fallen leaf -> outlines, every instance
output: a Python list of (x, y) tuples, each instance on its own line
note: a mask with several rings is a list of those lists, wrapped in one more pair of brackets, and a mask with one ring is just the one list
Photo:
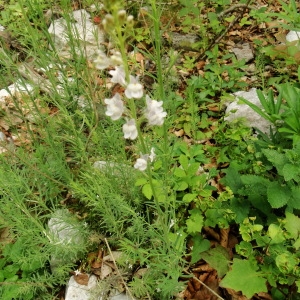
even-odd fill
[(89, 279), (89, 275), (84, 273), (83, 274), (75, 275), (74, 274), (74, 279), (77, 283), (81, 285), (86, 285), (87, 287)]
[(100, 279), (102, 280), (108, 276), (113, 272), (113, 269), (109, 266), (107, 264), (103, 263), (101, 268)]

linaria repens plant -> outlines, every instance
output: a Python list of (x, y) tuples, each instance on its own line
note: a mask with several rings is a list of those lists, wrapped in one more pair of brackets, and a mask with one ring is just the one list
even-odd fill
[[(108, 67), (114, 68), (108, 72), (111, 76), (110, 82), (122, 85), (125, 89), (123, 95), (116, 93), (110, 98), (105, 99), (106, 109), (105, 113), (113, 121), (122, 121), (123, 138), (134, 141), (136, 148), (140, 150), (140, 154), (134, 153), (135, 161), (132, 166), (139, 172), (136, 176), (141, 180), (147, 182), (142, 189), (143, 193), (149, 196), (149, 202), (145, 203), (147, 207), (147, 214), (152, 214), (136, 237), (130, 237), (130, 229), (127, 229), (126, 238), (122, 238), (120, 248), (125, 252), (132, 264), (147, 264), (147, 274), (140, 285), (147, 287), (147, 292), (137, 292), (138, 279), (134, 279), (132, 286), (136, 294), (144, 297), (151, 289), (155, 294), (158, 290), (161, 297), (171, 297), (175, 292), (180, 290), (178, 279), (181, 273), (181, 261), (183, 254), (183, 242), (185, 235), (170, 233), (177, 230), (170, 219), (175, 219), (175, 206), (172, 201), (175, 196), (169, 196), (170, 190), (161, 187), (169, 185), (167, 182), (158, 184), (157, 176), (154, 171), (154, 165), (156, 157), (156, 152), (166, 152), (167, 146), (167, 130), (164, 125), (167, 113), (164, 109), (164, 99), (163, 80), (160, 59), (160, 43), (156, 45), (157, 68), (160, 100), (151, 99), (150, 95), (144, 93), (144, 87), (139, 81), (139, 74), (132, 74), (128, 66), (129, 57), (125, 49), (125, 39), (130, 36), (131, 23), (134, 21), (132, 16), (127, 16), (126, 11), (112, 4), (110, 13), (103, 19), (103, 26), (118, 49), (111, 55), (104, 57), (102, 52), (94, 61), (96, 69), (103, 70)], [(144, 137), (145, 121), (147, 131), (160, 127), (164, 133), (164, 142), (160, 150)], [(143, 232), (147, 232), (153, 245), (148, 249), (149, 244), (140, 243), (141, 253), (131, 248), (136, 238), (144, 240)], [(154, 19), (156, 40), (159, 40), (159, 18), (157, 14)], [(169, 169), (166, 154), (163, 162), (165, 174)], [(154, 13), (158, 14), (156, 4), (152, 1)], [(132, 217), (132, 223), (140, 222), (140, 218)], [(170, 271), (165, 267), (174, 262), (174, 266)]]

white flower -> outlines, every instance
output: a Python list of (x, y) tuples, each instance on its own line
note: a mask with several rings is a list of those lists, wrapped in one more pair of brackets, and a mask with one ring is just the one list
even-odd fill
[(108, 73), (112, 76), (111, 81), (113, 83), (118, 83), (123, 86), (126, 85), (125, 76), (125, 72), (123, 67), (121, 66), (119, 67), (115, 67), (115, 70), (108, 71), (110, 72)]
[(145, 171), (147, 168), (147, 163), (148, 155), (142, 155), (141, 157), (137, 159), (136, 163), (134, 164), (134, 168), (139, 170), (141, 171)]
[(163, 102), (161, 101), (151, 100), (151, 99), (147, 94), (146, 96), (146, 105), (145, 116), (148, 120), (149, 125), (156, 125), (160, 126), (162, 125), (167, 114), (167, 113), (163, 111), (163, 106), (162, 108)]
[(110, 58), (107, 57), (105, 53), (101, 51), (97, 51), (97, 56), (94, 60), (95, 67), (98, 69), (102, 70), (107, 68), (111, 65), (111, 61)]
[(171, 228), (175, 225), (175, 221), (172, 219), (171, 218), (169, 228)]
[(116, 93), (113, 98), (109, 99), (105, 99), (104, 101), (107, 105), (107, 109), (105, 114), (110, 117), (111, 117), (112, 120), (118, 120), (122, 115), (124, 111), (124, 106), (123, 102), (119, 93)]
[(123, 62), (121, 54), (119, 51), (113, 51), (113, 53), (110, 57), (112, 64), (112, 65), (116, 66), (119, 65), (123, 65)]
[(151, 162), (153, 162), (156, 156), (155, 152), (153, 151), (155, 150), (152, 146), (150, 153), (149, 158)]
[(139, 83), (137, 78), (131, 75), (130, 76), (130, 81), (126, 88), (125, 93), (126, 97), (130, 99), (130, 98), (134, 98), (138, 99), (142, 97), (143, 95), (143, 86)]
[(77, 276), (81, 274), (82, 273), (78, 270), (75, 270), (74, 272), (76, 277)]
[(137, 159), (136, 164), (135, 162), (134, 168), (135, 168), (141, 171), (145, 171), (147, 168), (147, 162), (149, 159), (152, 163), (155, 158), (154, 148), (151, 148), (150, 155), (148, 154), (141, 155), (141, 157)]
[(123, 128), (124, 138), (127, 139), (135, 140), (137, 138), (138, 134), (137, 127), (136, 129), (136, 124), (134, 119), (130, 119), (128, 122), (123, 125)]

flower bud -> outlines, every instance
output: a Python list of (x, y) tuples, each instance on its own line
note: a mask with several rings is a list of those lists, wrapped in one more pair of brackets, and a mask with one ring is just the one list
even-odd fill
[(119, 10), (117, 14), (119, 23), (121, 26), (124, 25), (124, 24), (126, 20), (126, 16), (127, 14), (125, 10)]
[(126, 23), (127, 28), (133, 28), (134, 24), (134, 17), (131, 15), (130, 14), (127, 18)]
[(114, 28), (114, 19), (112, 15), (111, 14), (107, 14), (102, 22), (102, 23), (104, 30), (108, 32), (113, 30)]

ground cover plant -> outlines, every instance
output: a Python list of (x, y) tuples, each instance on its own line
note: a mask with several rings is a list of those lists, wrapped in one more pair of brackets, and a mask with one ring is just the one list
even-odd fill
[[(72, 274), (77, 283), (86, 285), (91, 274), (97, 276), (98, 286), (91, 293), (91, 298), (108, 297), (116, 290), (127, 294), (129, 299), (298, 299), (300, 287), (299, 249), (300, 245), (299, 191), (300, 171), (299, 41), (288, 42), (285, 37), (288, 30), (300, 31), (299, 4), (295, 1), (170, 1), (74, 1), (13, 0), (0, 2), (1, 24), (4, 29), (0, 33), (0, 107), (0, 161), (0, 299), (64, 299), (66, 284)], [(244, 103), (270, 123), (268, 133), (248, 126), (242, 118), (230, 123), (226, 120), (225, 105), (232, 100), (232, 93), (256, 87), (261, 107), (241, 97), (240, 103)], [(246, 42), (251, 44), (253, 55), (250, 59), (238, 59), (231, 49)], [(58, 19), (60, 33), (49, 30)], [(61, 237), (60, 232), (67, 232), (67, 237)], [(20, 89), (13, 91), (12, 83)]]

